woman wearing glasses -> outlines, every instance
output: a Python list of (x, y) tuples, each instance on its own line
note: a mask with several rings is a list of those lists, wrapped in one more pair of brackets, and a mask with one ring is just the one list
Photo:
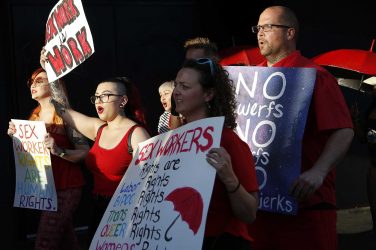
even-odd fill
[(252, 222), (255, 218), (258, 202), (258, 187), (254, 163), (251, 152), (247, 144), (238, 137), (233, 130), (236, 126), (236, 118), (235, 111), (236, 105), (234, 89), (226, 71), (216, 62), (206, 58), (194, 60), (186, 60), (177, 75), (173, 95), (176, 105), (176, 111), (184, 116), (187, 122), (191, 122), (208, 117), (225, 116), (225, 122), (221, 142), (221, 147), (211, 149), (207, 155), (207, 161), (216, 169), (217, 173), (207, 217), (203, 249), (250, 249), (251, 238), (248, 233), (247, 224)]
[[(141, 108), (140, 97), (138, 91), (132, 83), (125, 77), (118, 77), (103, 81), (98, 84), (95, 94), (90, 99), (95, 106), (98, 117), (90, 117), (78, 112), (63, 105), (64, 93), (55, 84), (56, 82), (50, 83), (53, 93), (53, 103), (58, 113), (64, 120), (68, 124), (94, 142), (94, 143), (87, 156), (85, 162), (92, 174), (94, 183), (92, 193), (93, 201), (92, 218), (89, 227), (89, 240), (90, 242), (97, 228), (111, 198), (127, 169), (132, 160), (133, 152), (137, 147), (138, 143), (150, 138), (146, 128), (144, 114)], [(43, 67), (46, 57), (42, 49), (41, 54), (41, 64)]]
[[(84, 159), (89, 150), (89, 146), (85, 138), (69, 127), (65, 125), (62, 118), (58, 116), (53, 105), (50, 103), (51, 93), (46, 73), (41, 67), (33, 72), (28, 82), (32, 98), (38, 102), (38, 106), (32, 112), (28, 120), (37, 121), (44, 121), (48, 132), (45, 138), (45, 143), (51, 154), (51, 162), (58, 201), (58, 212), (42, 211), (39, 223), (35, 245), (35, 249), (79, 249), (78, 241), (73, 229), (73, 215), (80, 201), (82, 188), (84, 184), (84, 179), (78, 162)], [(16, 130), (14, 124), (9, 121), (8, 135), (12, 137)], [(66, 90), (62, 84), (62, 91)], [(69, 106), (68, 101), (64, 105)]]

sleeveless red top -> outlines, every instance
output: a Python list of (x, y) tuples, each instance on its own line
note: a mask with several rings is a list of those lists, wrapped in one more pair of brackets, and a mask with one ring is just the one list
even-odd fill
[[(53, 173), (54, 178), (55, 186), (57, 190), (62, 190), (70, 188), (78, 187), (82, 187), (84, 184), (84, 180), (82, 172), (79, 164), (72, 162), (66, 160), (60, 157), (51, 154), (51, 162)], [(53, 126), (63, 126), (61, 125), (51, 125), (47, 130), (54, 139), (56, 144), (60, 147), (66, 149), (74, 149), (74, 147), (68, 138), (66, 134), (62, 134), (55, 132), (58, 130)]]
[(96, 194), (106, 196), (112, 196), (126, 171), (132, 160), (132, 154), (128, 150), (128, 138), (132, 131), (140, 125), (135, 125), (130, 128), (126, 133), (118, 145), (111, 149), (105, 149), (99, 146), (99, 142), (103, 129), (107, 125), (103, 125), (105, 126), (100, 127), (94, 143), (87, 156), (85, 160), (86, 165), (89, 169), (93, 176), (94, 184), (93, 193)]

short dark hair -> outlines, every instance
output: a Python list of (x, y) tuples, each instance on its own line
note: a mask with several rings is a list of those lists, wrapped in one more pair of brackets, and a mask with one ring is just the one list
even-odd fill
[(141, 104), (141, 97), (137, 88), (128, 77), (111, 77), (113, 78), (108, 78), (102, 81), (101, 82), (101, 83), (106, 82), (110, 82), (114, 83), (119, 86), (122, 91), (121, 95), (125, 95), (128, 97), (128, 101), (126, 105), (125, 104), (124, 112), (126, 116), (142, 126), (147, 129), (146, 121), (144, 111)]

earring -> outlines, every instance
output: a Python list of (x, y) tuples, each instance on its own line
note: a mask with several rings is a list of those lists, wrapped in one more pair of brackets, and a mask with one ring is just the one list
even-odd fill
[(211, 109), (211, 106), (209, 102), (207, 102), (205, 103), (208, 111), (212, 110)]

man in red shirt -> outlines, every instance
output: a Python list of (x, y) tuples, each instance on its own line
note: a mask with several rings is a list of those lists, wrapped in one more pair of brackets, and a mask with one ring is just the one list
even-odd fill
[(302, 152), (301, 175), (291, 184), (290, 195), (296, 198), (299, 203), (298, 212), (296, 216), (259, 211), (256, 220), (250, 227), (250, 232), (254, 240), (253, 245), (254, 249), (260, 249), (319, 250), (323, 249), (327, 250), (337, 249), (335, 179), (335, 166), (343, 158), (351, 143), (354, 134), (350, 114), (339, 87), (335, 78), (324, 69), (301, 55), (296, 48), (297, 35), (299, 30), (299, 25), (295, 14), (288, 8), (281, 6), (273, 6), (265, 9), (261, 14), (257, 26), (252, 27), (253, 32), (257, 34), (258, 43), (261, 54), (267, 59), (259, 66), (276, 67), (307, 67), (316, 69), (316, 80), (303, 140)]

